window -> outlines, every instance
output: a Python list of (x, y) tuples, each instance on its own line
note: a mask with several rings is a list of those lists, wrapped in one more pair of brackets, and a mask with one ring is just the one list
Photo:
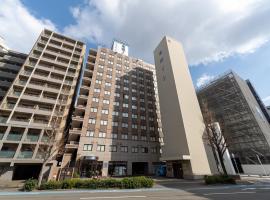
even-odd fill
[(93, 99), (92, 97), (92, 101), (95, 102), (99, 102), (99, 99), (94, 97)]
[(108, 121), (105, 120), (101, 120), (100, 123), (100, 125), (107, 125)]
[(144, 141), (146, 141), (147, 137), (145, 136), (141, 136), (141, 140)]
[(138, 91), (136, 89), (132, 89), (132, 92), (136, 93)]
[(103, 104), (109, 104), (109, 100), (104, 99), (103, 102)]
[(141, 120), (145, 120), (146, 119), (145, 116), (141, 116)]
[(98, 88), (96, 88), (95, 87), (94, 92), (99, 93), (100, 93), (100, 89)]
[(123, 118), (124, 117), (128, 117), (128, 113), (122, 113)]
[(112, 115), (114, 116), (118, 116), (119, 114), (119, 112), (115, 111), (113, 111)]
[(120, 89), (120, 85), (116, 84), (115, 87), (115, 88)]
[(150, 136), (150, 141), (156, 141), (156, 138), (152, 136), (151, 138)]
[(95, 81), (97, 84), (101, 84), (101, 80), (97, 80)]
[(112, 126), (118, 126), (118, 122), (112, 122)]
[(132, 147), (132, 153), (138, 153), (138, 147)]
[(86, 134), (87, 137), (94, 137), (94, 131), (87, 131)]
[(135, 129), (137, 129), (137, 124), (132, 124), (132, 128)]
[(154, 118), (150, 117), (149, 116), (149, 121), (154, 121)]
[(140, 99), (140, 102), (145, 102), (145, 100), (144, 99)]
[(115, 93), (114, 96), (116, 97), (120, 97), (120, 94), (119, 93)]
[(92, 112), (97, 112), (97, 108), (91, 107), (90, 110)]
[(128, 135), (126, 134), (122, 134), (121, 137), (121, 139), (127, 140), (128, 139)]
[(106, 137), (106, 133), (104, 132), (99, 132), (98, 137), (101, 138), (105, 138)]
[(146, 126), (141, 126), (142, 131), (143, 130), (146, 130)]
[[(99, 65), (99, 68), (103, 69), (105, 67), (103, 65)], [(104, 61), (104, 59), (99, 59), (102, 60)]]
[(108, 61), (108, 64), (113, 64), (113, 62), (112, 61)]
[(104, 152), (105, 150), (105, 145), (97, 145), (97, 151)]
[(111, 70), (113, 69), (108, 67), (107, 70), (109, 71), (113, 71)]
[(124, 102), (123, 107), (128, 108), (128, 104), (125, 104)]
[(103, 73), (99, 72), (97, 72), (97, 76), (103, 76)]
[(132, 109), (137, 109), (137, 106), (133, 105), (132, 104)]
[(137, 115), (136, 114), (132, 114), (132, 118), (137, 119)]
[(90, 125), (91, 124), (95, 124), (96, 123), (95, 119), (91, 118), (89, 120)]
[(130, 89), (128, 87), (124, 87), (124, 90), (127, 91)]
[(157, 148), (156, 147), (152, 147), (151, 149), (151, 153), (157, 153)]
[(92, 149), (93, 145), (91, 144), (84, 144), (83, 149), (83, 151), (92, 151)]
[(118, 135), (116, 133), (112, 133), (111, 136), (112, 139), (117, 139)]
[(120, 78), (119, 77), (115, 77), (116, 82), (117, 81), (120, 81)]
[(105, 52), (101, 52), (101, 55), (106, 55), (106, 53)]
[(109, 86), (110, 88), (111, 84), (112, 83), (107, 82), (105, 82), (105, 86)]
[(110, 95), (110, 91), (106, 91), (105, 89), (104, 94), (106, 95)]
[(122, 123), (122, 127), (124, 128), (128, 128), (128, 124), (126, 123)]
[(132, 100), (136, 101), (138, 99), (136, 97), (132, 97)]
[(142, 147), (141, 150), (142, 153), (148, 153), (148, 148), (146, 147)]
[(120, 74), (122, 72), (120, 70), (116, 70), (116, 73)]
[(150, 132), (151, 131), (154, 131), (154, 127), (150, 126), (152, 127), (149, 127)]
[(101, 113), (104, 114), (108, 114), (109, 112), (110, 111), (106, 109), (102, 109)]
[(124, 99), (129, 99), (129, 96), (128, 95), (124, 95)]
[(114, 102), (114, 106), (119, 106), (119, 102)]
[(129, 80), (128, 79), (124, 79), (124, 83), (129, 83)]
[(112, 78), (112, 75), (108, 74), (105, 76), (110, 79)]
[(122, 146), (120, 147), (121, 151), (122, 152), (128, 152), (128, 146)]
[(117, 150), (117, 146), (115, 145), (110, 145), (109, 147), (109, 151), (112, 152), (116, 152)]
[(132, 140), (138, 140), (138, 136), (136, 135), (132, 135)]

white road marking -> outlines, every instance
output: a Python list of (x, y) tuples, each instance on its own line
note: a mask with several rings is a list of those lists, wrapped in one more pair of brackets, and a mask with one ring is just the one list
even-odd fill
[(244, 191), (245, 190), (256, 190), (258, 188), (243, 188), (242, 190)]
[(255, 193), (257, 192), (253, 191), (252, 192), (250, 191), (251, 192), (246, 191), (248, 192), (235, 192), (221, 193), (211, 193), (203, 194), (208, 196), (211, 195), (225, 195), (240, 194)]
[(84, 200), (91, 199), (89, 200), (94, 199), (119, 199), (134, 198), (144, 198), (147, 196), (110, 196), (112, 197), (108, 196), (103, 196), (105, 197), (84, 197), (79, 199)]

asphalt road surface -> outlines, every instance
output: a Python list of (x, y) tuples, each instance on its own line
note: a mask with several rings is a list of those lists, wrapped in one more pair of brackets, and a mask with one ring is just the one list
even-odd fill
[(270, 200), (270, 183), (263, 183), (248, 185), (236, 185), (214, 186), (206, 186), (199, 182), (193, 181), (180, 181), (174, 180), (172, 181), (164, 181), (158, 182), (158, 185), (151, 189), (125, 190), (80, 190), (58, 191), (49, 191), (25, 192), (0, 192), (0, 199), (7, 200), (55, 200), (99, 200), (106, 199), (104, 200), (116, 199), (139, 200), (152, 200), (156, 199), (173, 200), (218, 200)]

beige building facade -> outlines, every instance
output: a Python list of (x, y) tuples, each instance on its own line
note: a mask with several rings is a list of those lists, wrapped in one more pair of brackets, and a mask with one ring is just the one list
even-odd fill
[(159, 160), (160, 156), (160, 143), (161, 127), (158, 101), (156, 99), (157, 95), (155, 75), (155, 69), (153, 65), (117, 52), (107, 48), (98, 48), (97, 50), (90, 49), (77, 101), (73, 115), (71, 128), (69, 132), (70, 138), (76, 146), (76, 149), (70, 150), (63, 162), (68, 163), (74, 163), (82, 177), (88, 177), (97, 172), (101, 176), (119, 176), (149, 174), (154, 174), (160, 164)]
[[(57, 128), (58, 138), (64, 138), (63, 134), (74, 98), (75, 91), (82, 67), (85, 50), (85, 45), (81, 42), (67, 37), (49, 30), (44, 29), (41, 33), (26, 59), (24, 63), (2, 101), (0, 107), (0, 160), (1, 174), (0, 179), (14, 180), (21, 179), (26, 179), (32, 177), (37, 178), (42, 162), (42, 154), (40, 150), (43, 144), (45, 146), (53, 126)], [(49, 164), (51, 168), (61, 168), (61, 163), (56, 161)], [(53, 124), (54, 120), (57, 123)]]
[(183, 49), (180, 43), (173, 39), (165, 36), (161, 41), (154, 51), (155, 65), (156, 69), (160, 107), (161, 114), (162, 130), (164, 137), (164, 145), (162, 148), (161, 160), (166, 161), (167, 167), (167, 176), (171, 177), (188, 178), (198, 178), (211, 173), (202, 137), (205, 129), (201, 112), (185, 57)]

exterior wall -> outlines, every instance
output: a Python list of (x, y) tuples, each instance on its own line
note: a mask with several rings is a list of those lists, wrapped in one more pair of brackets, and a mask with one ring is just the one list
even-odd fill
[[(107, 176), (109, 163), (114, 161), (123, 162), (127, 162), (127, 175), (132, 175), (132, 163), (139, 162), (144, 162), (148, 164), (148, 169), (147, 174), (154, 174), (153, 164), (159, 163), (160, 151), (160, 145), (159, 141), (160, 133), (159, 107), (156, 96), (155, 70), (153, 66), (140, 60), (123, 55), (106, 48), (101, 48), (97, 50), (90, 49), (86, 68), (84, 73), (76, 107), (73, 116), (72, 125), (70, 131), (70, 139), (72, 138), (71, 134), (76, 134), (80, 137), (76, 159), (78, 167), (82, 175), (84, 158), (91, 156), (97, 158), (99, 162), (103, 162), (102, 171), (102, 176)], [(97, 151), (97, 145), (105, 145), (105, 151)], [(121, 146), (127, 146), (128, 152), (121, 152)], [(109, 151), (110, 145), (117, 147), (115, 152)], [(85, 145), (92, 145), (92, 150), (85, 150)], [(143, 153), (141, 148), (147, 148), (148, 152)], [(138, 152), (132, 152), (133, 147), (138, 148)], [(105, 134), (104, 137), (98, 137), (100, 132)], [(101, 125), (102, 121), (106, 121), (107, 125)], [(90, 132), (94, 132), (92, 136), (86, 135)], [(89, 119), (95, 120), (95, 123), (91, 123)], [(94, 101), (93, 98), (97, 98), (98, 102)], [(101, 111), (106, 109), (107, 113)]]
[(164, 37), (154, 52), (155, 60), (155, 64), (157, 72), (158, 88), (160, 102), (161, 116), (164, 138), (164, 146), (162, 150), (161, 159), (166, 161), (181, 160), (184, 172), (184, 175), (191, 177), (192, 176), (199, 176), (207, 174), (210, 174), (210, 170), (206, 153), (202, 138), (204, 131), (204, 126), (202, 117), (198, 102), (189, 71), (182, 46), (178, 42), (173, 39), (168, 37)]
[(46, 145), (47, 132), (52, 131), (52, 127), (56, 127), (56, 140), (63, 139), (63, 135), (70, 109), (72, 105), (72, 100), (82, 64), (85, 51), (85, 46), (83, 43), (53, 32), (49, 30), (43, 30), (30, 52), (3, 100), (0, 107), (0, 163), (7, 163), (13, 166), (17, 163), (28, 164), (42, 163), (43, 156), (40, 151), (42, 145)]

